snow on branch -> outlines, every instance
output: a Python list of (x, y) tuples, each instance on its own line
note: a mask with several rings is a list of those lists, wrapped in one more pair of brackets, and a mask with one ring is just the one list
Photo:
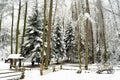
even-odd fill
[(80, 13), (77, 20), (72, 22), (74, 23), (72, 24), (77, 25), (77, 22), (81, 21), (79, 22), (84, 23), (87, 19), (92, 23), (94, 23), (92, 24), (96, 23), (94, 19), (91, 17), (89, 13), (85, 13), (85, 14)]
[(84, 15), (85, 17), (85, 21), (87, 18), (90, 22), (91, 20), (91, 23), (95, 23), (95, 19), (94, 21), (93, 19), (90, 15), (89, 13), (85, 13)]

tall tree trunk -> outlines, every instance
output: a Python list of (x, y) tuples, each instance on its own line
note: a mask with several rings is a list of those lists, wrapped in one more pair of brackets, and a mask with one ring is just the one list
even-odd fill
[(38, 11), (38, 0), (36, 0), (36, 5), (35, 6)]
[(20, 18), (21, 8), (21, 0), (19, 0), (19, 5), (18, 18), (17, 23), (16, 36), (16, 48), (15, 52), (17, 55), (18, 51), (18, 44), (19, 40), (18, 42), (19, 29)]
[(2, 22), (2, 14), (1, 12), (0, 19), (0, 30), (1, 32)]
[[(88, 70), (88, 36), (89, 38), (88, 33), (89, 22), (88, 18), (86, 21), (85, 30), (86, 34), (85, 32), (85, 69)], [(86, 0), (86, 12), (89, 13), (89, 4), (88, 0)]]
[[(118, 7), (119, 13), (117, 14), (120, 14), (120, 5), (118, 0), (116, 0), (117, 5)], [(119, 19), (120, 21), (120, 17), (119, 15)]]
[[(97, 36), (97, 41), (96, 41), (98, 45), (99, 50), (98, 51), (96, 55), (96, 58), (99, 64), (102, 60), (102, 37), (104, 36), (100, 36), (103, 34), (101, 33), (103, 29), (102, 30), (101, 22), (102, 24), (101, 20), (102, 22), (101, 18), (101, 14), (99, 10), (99, 13), (95, 12), (97, 16), (96, 19), (96, 20), (98, 23), (96, 25), (97, 29), (96, 38)], [(101, 5), (100, 4), (100, 0), (97, 0), (96, 5), (96, 7), (100, 10)]]
[(91, 43), (92, 47), (92, 62), (94, 65), (94, 42), (93, 33), (93, 29), (91, 25), (91, 37), (92, 45)]
[[(80, 9), (82, 13), (83, 8), (82, 10), (82, 6), (79, 5), (83, 2), (81, 2), (77, 1), (76, 4), (76, 9), (78, 18), (77, 25), (77, 29), (78, 27), (77, 31), (78, 35), (77, 36), (77, 40), (78, 44), (77, 42), (78, 46), (78, 54), (79, 66), (80, 72), (79, 72), (80, 74), (82, 69), (81, 66), (82, 66), (81, 63), (81, 42), (82, 44), (81, 39), (81, 26), (79, 18), (80, 13)], [(78, 4), (77, 5), (77, 3), (78, 3)]]
[(81, 65), (82, 64), (81, 59), (81, 42), (82, 44), (81, 39), (81, 30), (79, 22), (78, 25), (78, 52), (79, 64), (79, 69), (82, 70)]
[(14, 20), (14, 2), (13, 0), (12, 9), (12, 19), (11, 32), (11, 55), (13, 52), (13, 32)]
[(86, 34), (85, 32), (85, 69), (88, 70), (88, 24), (89, 20), (87, 19), (86, 21), (85, 30)]
[(46, 57), (45, 66), (48, 67), (49, 58), (51, 45), (50, 46), (51, 38), (51, 32), (52, 20), (52, 12), (53, 4), (53, 0), (50, 0), (50, 4), (49, 17), (48, 30), (48, 41), (47, 50)]
[[(77, 3), (76, 1), (72, 1), (71, 7), (72, 9), (72, 20), (73, 22), (77, 22), (78, 18)], [(77, 50), (79, 50), (79, 46), (81, 46), (77, 43), (79, 42), (78, 39), (78, 31), (79, 27), (78, 29), (78, 23), (76, 24), (74, 30), (75, 28), (75, 40), (77, 48)], [(78, 60), (79, 58), (81, 56), (78, 56)], [(74, 53), (73, 56), (74, 58)], [(79, 55), (79, 52), (78, 53)], [(70, 58), (70, 55), (69, 56)]]
[(117, 31), (119, 31), (118, 28), (117, 22), (114, 12), (111, 1), (109, 0), (108, 0), (112, 11), (114, 20), (115, 26)]
[(25, 9), (24, 18), (24, 22), (23, 31), (21, 44), (21, 50), (20, 52), (23, 56), (23, 49), (24, 39), (25, 35), (26, 25), (27, 14), (27, 10), (28, 2), (26, 1), (25, 5)]
[[(5, 12), (1, 12), (0, 17), (0, 30), (1, 32), (2, 24), (2, 17), (4, 13)], [(3, 4), (3, 9), (4, 7), (4, 3), (5, 5), (4, 0), (2, 0)]]
[(42, 56), (41, 54), (42, 58), (42, 64), (41, 67), (42, 65), (41, 69), (42, 67), (41, 71), (42, 70), (41, 74), (42, 72), (41, 76), (43, 74), (43, 70), (44, 62), (44, 57), (45, 47), (45, 43), (44, 45), (45, 41), (45, 37), (46, 38), (45, 34), (46, 24), (46, 6), (47, 8), (46, 0), (44, 0), (44, 19), (43, 24), (44, 22), (43, 27), (43, 36), (42, 41), (43, 39), (42, 50)]
[[(94, 63), (94, 43), (93, 32), (92, 23), (89, 21), (88, 25), (89, 23), (88, 31), (89, 29), (89, 41), (88, 41), (90, 45), (89, 46), (89, 47), (92, 51), (92, 63)], [(86, 1), (87, 7), (86, 13), (87, 12), (90, 16), (90, 11), (89, 4), (88, 0)]]
[[(103, 9), (102, 6), (102, 2), (103, 1), (99, 0), (97, 1), (97, 5), (99, 10), (99, 16), (98, 21), (100, 24), (99, 23), (100, 31), (99, 35), (100, 33), (99, 40), (103, 45), (104, 47), (104, 52), (102, 57), (103, 59), (103, 63), (106, 63), (107, 61), (107, 52), (106, 43), (105, 34), (105, 30), (104, 17), (102, 9)], [(101, 39), (101, 40), (100, 41), (100, 39)]]
[(104, 63), (108, 62), (107, 61), (107, 53), (106, 42), (105, 31), (104, 18), (102, 10), (101, 13), (102, 17), (103, 25), (102, 23), (103, 27), (103, 39), (104, 49), (104, 53), (103, 55)]
[[(55, 22), (55, 18), (57, 10), (58, 0), (56, 0), (55, 9), (53, 19), (53, 26)], [(53, 29), (52, 28), (52, 30), (53, 30)]]
[[(100, 27), (96, 22), (96, 45), (99, 45), (97, 46), (98, 50), (96, 53), (96, 59), (99, 64), (101, 61), (101, 44), (100, 31)], [(99, 22), (98, 18), (99, 20), (99, 13), (98, 15), (95, 11), (95, 13), (97, 16), (95, 18), (96, 21)]]

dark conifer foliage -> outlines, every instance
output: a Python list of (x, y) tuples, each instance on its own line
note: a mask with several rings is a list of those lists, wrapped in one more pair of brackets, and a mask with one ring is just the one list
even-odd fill
[(58, 58), (63, 57), (63, 53), (64, 49), (63, 51), (63, 45), (62, 32), (60, 22), (60, 20), (58, 20), (57, 23), (54, 28), (52, 38), (52, 56), (53, 56), (58, 59)]
[(68, 23), (66, 27), (65, 36), (64, 42), (65, 44), (65, 52), (69, 60), (71, 54), (74, 53), (75, 47), (75, 40), (73, 28), (71, 24), (72, 23)]
[(42, 33), (43, 35), (42, 28), (42, 23), (39, 17), (39, 13), (37, 8), (35, 8), (34, 10), (34, 14), (33, 12), (32, 16), (29, 16), (28, 25), (26, 29), (26, 35), (25, 36), (26, 40), (24, 44), (24, 49), (23, 53), (24, 51), (24, 56), (29, 55), (31, 55), (32, 59), (34, 59), (34, 57), (39, 57), (41, 55), (41, 51), (42, 47), (41, 49), (42, 43)]

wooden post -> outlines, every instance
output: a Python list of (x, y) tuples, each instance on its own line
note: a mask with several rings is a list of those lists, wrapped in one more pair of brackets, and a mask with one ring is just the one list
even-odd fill
[(56, 71), (55, 66), (55, 64), (53, 64), (52, 69), (53, 67), (53, 72), (55, 72)]
[(43, 66), (44, 65), (40, 64), (40, 75), (43, 75)]
[(25, 75), (25, 68), (23, 66), (21, 69), (22, 74), (20, 78), (20, 79), (24, 79)]
[(62, 69), (62, 57), (60, 60), (60, 69)]
[(62, 63), (61, 61), (60, 68), (61, 70), (62, 68)]
[(19, 59), (19, 65), (17, 66), (21, 67), (21, 59)]
[(11, 58), (10, 60), (10, 69), (11, 69), (13, 64), (13, 60)]

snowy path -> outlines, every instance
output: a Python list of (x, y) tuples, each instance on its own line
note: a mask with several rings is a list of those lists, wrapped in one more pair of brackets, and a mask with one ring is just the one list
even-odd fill
[(0, 80), (9, 80), (14, 79), (15, 80), (20, 78), (21, 74), (21, 72), (17, 71), (10, 70), (9, 67), (10, 64), (9, 63), (5, 63), (2, 61), (0, 61)]

